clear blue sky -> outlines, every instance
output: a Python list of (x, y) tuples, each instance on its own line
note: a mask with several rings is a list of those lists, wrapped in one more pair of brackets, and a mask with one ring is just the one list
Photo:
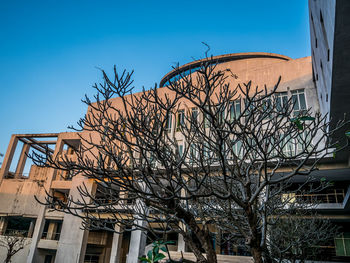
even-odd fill
[(310, 56), (310, 47), (307, 0), (284, 1), (278, 0), (265, 1), (261, 0), (201, 1), (120, 1), (86, 0), (82, 1), (62, 0), (28, 1), (0, 0), (0, 151), (5, 153), (11, 134), (16, 133), (35, 133), (68, 131), (67, 126), (75, 123), (85, 113), (86, 108), (79, 100), (86, 94), (93, 94), (92, 85), (101, 80), (100, 68), (110, 71), (115, 63), (120, 68), (135, 69), (135, 88), (149, 87), (160, 80), (176, 62), (183, 64), (202, 56), (206, 48), (201, 44), (202, 40), (211, 46), (211, 54), (215, 55), (240, 52), (267, 52), (278, 53), (295, 58)]

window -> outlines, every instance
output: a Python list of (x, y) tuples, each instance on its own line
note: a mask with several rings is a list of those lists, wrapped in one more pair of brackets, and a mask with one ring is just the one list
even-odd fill
[(191, 127), (192, 129), (195, 122), (197, 124), (198, 122), (198, 110), (195, 106), (193, 109), (192, 107), (191, 114)]
[(53, 209), (55, 209), (59, 210), (64, 208), (64, 205), (66, 205), (68, 200), (69, 190), (63, 189), (57, 190), (59, 189), (52, 189), (52, 202), (49, 207)]
[(346, 233), (342, 233), (339, 237), (335, 238), (336, 255), (339, 256), (350, 256), (350, 233), (348, 232)]
[(236, 101), (232, 101), (230, 105), (229, 112), (230, 120), (231, 122), (239, 117), (241, 113), (241, 101), (239, 100), (234, 100)]
[(46, 219), (41, 239), (54, 240), (59, 240), (62, 227), (62, 221), (60, 220), (50, 220)]
[(264, 119), (270, 119), (272, 117), (272, 113), (271, 115), (273, 109), (272, 108), (271, 100), (270, 98), (266, 98), (262, 100), (261, 104), (262, 104), (261, 106), (262, 110), (261, 114)]
[[(293, 138), (289, 135), (283, 136), (282, 144), (283, 146), (282, 150), (284, 155), (289, 156), (291, 156), (309, 150), (313, 146), (308, 144), (312, 141), (309, 135), (307, 135), (304, 131), (296, 136), (293, 136)], [(308, 148), (305, 147), (307, 146)]]
[(181, 142), (178, 143), (178, 148), (179, 156), (182, 157), (183, 156), (184, 148), (183, 143)]
[(151, 167), (155, 167), (156, 165), (156, 157), (155, 153), (151, 152), (150, 151), (147, 155), (148, 166), (149, 165)]
[(189, 158), (190, 162), (195, 162), (198, 158), (198, 145), (196, 143), (192, 143), (190, 146), (190, 154)]
[(302, 115), (306, 112), (307, 108), (306, 107), (306, 103), (304, 89), (299, 89), (301, 90), (295, 90), (291, 92), (292, 96), (293, 106), (293, 112), (294, 116), (298, 116)]
[(232, 151), (234, 155), (233, 157), (235, 158), (236, 157), (241, 158), (243, 156), (242, 143), (240, 140), (234, 140), (232, 146)]
[(52, 263), (53, 261), (53, 255), (45, 255), (44, 263)]
[[(295, 146), (296, 144), (296, 150), (297, 154), (298, 154), (304, 151), (311, 150), (311, 149), (313, 146), (314, 145), (310, 144), (312, 140), (310, 134), (305, 133), (307, 132), (303, 132), (301, 133), (296, 137), (295, 141), (296, 140)], [(307, 149), (306, 147), (307, 145)]]
[(276, 93), (275, 95), (276, 103), (276, 107), (277, 111), (281, 112), (288, 103), (288, 96), (287, 92), (279, 92), (281, 93)]
[[(282, 151), (285, 156), (292, 156), (294, 152), (295, 144), (294, 144), (292, 139), (290, 135), (285, 135), (282, 141), (282, 145), (283, 145)], [(281, 136), (283, 136), (282, 134)]]
[(98, 263), (99, 261), (99, 254), (86, 254), (84, 259), (84, 263)]
[(252, 114), (254, 111), (256, 107), (256, 102), (251, 100), (250, 102), (248, 99), (244, 99), (245, 108), (246, 112), (245, 117), (248, 117), (249, 118)]
[(331, 60), (330, 59), (330, 49), (328, 49), (327, 52), (327, 61)]
[(210, 157), (210, 149), (209, 144), (208, 142), (204, 142), (203, 149), (203, 153), (204, 159), (209, 159)]
[(32, 237), (33, 232), (35, 223), (36, 220), (34, 218), (30, 218), (19, 216), (10, 216), (8, 217), (4, 217), (5, 222), (6, 222), (4, 226), (3, 224), (3, 229), (0, 229), (0, 234), (11, 235), (22, 235), (26, 237)]
[(219, 116), (218, 115), (219, 119), (219, 123), (221, 124), (224, 124), (226, 119), (226, 115), (225, 108), (223, 108), (219, 105), (217, 105), (217, 113)]
[(184, 111), (185, 110), (179, 110), (177, 113), (177, 122), (176, 131), (180, 131), (180, 130), (184, 125), (185, 118)]
[(172, 114), (170, 113), (168, 113), (166, 124), (166, 129), (168, 133), (171, 133), (172, 127)]
[[(211, 116), (209, 114), (203, 113), (204, 122), (204, 126), (205, 128), (209, 128), (211, 123)], [(210, 110), (209, 107), (210, 106), (205, 106), (205, 108), (208, 112)]]

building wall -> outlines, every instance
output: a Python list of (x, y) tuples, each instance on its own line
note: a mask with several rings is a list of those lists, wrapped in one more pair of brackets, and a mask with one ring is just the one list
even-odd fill
[[(45, 189), (64, 191), (75, 197), (79, 197), (76, 187), (85, 183), (93, 193), (93, 182), (79, 175), (70, 180), (64, 180), (51, 169), (33, 166), (27, 179), (1, 179), (0, 184), (0, 216), (15, 215), (31, 216), (37, 219), (31, 244), (18, 255), (28, 258), (21, 262), (35, 262), (42, 263), (46, 255), (55, 253), (55, 263), (66, 262), (70, 263), (83, 262), (85, 252), (87, 245), (91, 245), (88, 239), (88, 231), (81, 231), (81, 219), (58, 212), (50, 212), (50, 209), (42, 206), (34, 199), (34, 195), (44, 199)], [(278, 90), (288, 92), (298, 89), (304, 89), (308, 107), (312, 107), (313, 111), (318, 111), (320, 107), (318, 103), (317, 93), (312, 76), (312, 66), (311, 57), (293, 59), (275, 54), (261, 53), (264, 57), (254, 57), (251, 52), (249, 58), (226, 62), (217, 65), (217, 69), (223, 69), (230, 68), (233, 73), (237, 75), (237, 79), (230, 83), (234, 89), (238, 83), (246, 83), (252, 80), (252, 86), (258, 86), (262, 87), (265, 83), (269, 89), (273, 88), (281, 75), (281, 81)], [(59, 240), (43, 240), (42, 236), (45, 220), (63, 220), (62, 228)], [(65, 142), (76, 143), (79, 139), (78, 133), (62, 133), (58, 135), (54, 156), (59, 157), (63, 154), (67, 154), (67, 150), (63, 150)], [(122, 238), (118, 235), (114, 235), (110, 244), (105, 248), (105, 255), (104, 262), (108, 262), (108, 256), (112, 250), (110, 259), (114, 262), (119, 258)], [(131, 242), (142, 239), (134, 232), (130, 239), (130, 247), (140, 252), (140, 245)], [(166, 87), (159, 88), (159, 93), (162, 97), (165, 93), (172, 95)], [(116, 108), (121, 108), (120, 98), (114, 98), (113, 103)], [(133, 263), (138, 257), (129, 253), (128, 260)], [(89, 131), (83, 131), (80, 135), (87, 138), (91, 135)], [(94, 141), (99, 142), (99, 135), (93, 134)], [(181, 133), (177, 137), (181, 140)]]
[(325, 114), (330, 112), (330, 106), (332, 91), (331, 93), (332, 82), (333, 56), (335, 25), (335, 15), (336, 1), (322, 0), (309, 0), (309, 16), (310, 34), (312, 55), (313, 75), (316, 84), (321, 113)]
[(0, 186), (0, 215), (24, 215), (30, 217), (37, 217), (41, 205), (35, 200), (34, 196), (40, 197), (44, 197), (45, 193), (44, 186), (47, 181), (47, 168), (41, 168), (36, 166), (32, 166), (30, 173), (30, 178), (26, 179), (4, 179)]
[[(26, 263), (28, 254), (29, 252), (31, 242), (31, 238), (27, 238), (27, 244), (25, 247), (12, 257), (12, 262), (15, 263)], [(6, 258), (7, 250), (3, 247), (0, 246), (0, 262), (4, 262), (5, 258)], [(1, 235), (0, 237), (3, 241), (3, 237)]]

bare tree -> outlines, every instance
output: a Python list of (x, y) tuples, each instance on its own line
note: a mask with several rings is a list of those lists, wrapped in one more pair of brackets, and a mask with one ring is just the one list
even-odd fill
[(17, 231), (10, 234), (1, 236), (0, 239), (0, 247), (4, 247), (7, 251), (6, 256), (4, 263), (8, 263), (12, 262), (12, 260), (13, 256), (25, 247), (28, 243), (26, 237), (19, 231)]
[[(275, 200), (280, 200), (290, 179), (298, 175), (308, 177), (316, 168), (320, 160), (332, 152), (337, 142), (330, 142), (329, 137), (346, 122), (339, 122), (335, 130), (330, 130), (325, 117), (310, 109), (297, 109), (294, 98), (283, 98), (277, 91), (280, 80), (272, 87), (252, 87), (251, 82), (235, 84), (236, 77), (230, 69), (219, 70), (211, 57), (202, 60), (201, 66), (189, 74), (176, 68), (178, 78), (169, 80), (167, 88), (154, 88), (137, 94), (132, 93), (132, 72), (119, 74), (115, 67), (112, 79), (102, 70), (104, 83), (94, 85), (97, 92), (93, 103), (87, 96), (84, 101), (89, 107), (87, 115), (79, 121), (81, 144), (76, 150), (77, 161), (73, 162), (67, 157), (54, 158), (49, 153), (45, 156), (33, 155), (35, 163), (69, 171), (95, 180), (98, 189), (92, 192), (84, 185), (79, 188), (81, 199), (69, 197), (67, 203), (59, 203), (64, 211), (83, 218), (85, 228), (97, 228), (115, 231), (113, 225), (119, 225), (122, 232), (139, 229), (156, 234), (172, 231), (181, 234), (199, 262), (217, 262), (215, 250), (213, 246), (211, 228), (238, 233), (245, 239), (245, 244), (249, 247), (255, 262), (272, 261), (267, 248), (268, 219), (287, 205), (276, 205)], [(48, 196), (46, 203), (61, 202)]]
[[(322, 253), (322, 248), (332, 243), (337, 234), (338, 228), (329, 221), (330, 220), (323, 219), (312, 213), (297, 213), (283, 217), (279, 217), (269, 232), (268, 243), (270, 247), (271, 255), (278, 262), (305, 262), (305, 260), (313, 260)], [(326, 260), (325, 255), (320, 258)]]

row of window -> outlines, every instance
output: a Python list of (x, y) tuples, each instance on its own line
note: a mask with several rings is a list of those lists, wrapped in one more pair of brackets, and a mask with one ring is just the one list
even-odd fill
[[(291, 91), (291, 96), (293, 104), (293, 112), (294, 116), (298, 116), (307, 110), (306, 100), (305, 95), (304, 88), (303, 89)], [(240, 117), (242, 110), (242, 104), (240, 99), (233, 101), (227, 111), (222, 111), (219, 117), (221, 120), (225, 120), (232, 121)], [(278, 111), (281, 111), (287, 105), (288, 101), (288, 92), (281, 92), (275, 94), (276, 106)], [(175, 131), (178, 133), (185, 124), (185, 109), (179, 109), (176, 114), (176, 127)], [(166, 128), (169, 133), (173, 130), (173, 116), (174, 115), (170, 114), (167, 119)], [(199, 116), (199, 112), (198, 108), (192, 108), (190, 114), (191, 120), (198, 120)], [(209, 116), (204, 116), (204, 124), (206, 128), (209, 127), (210, 121)], [(266, 99), (265, 104), (268, 108), (271, 103), (270, 99)]]

